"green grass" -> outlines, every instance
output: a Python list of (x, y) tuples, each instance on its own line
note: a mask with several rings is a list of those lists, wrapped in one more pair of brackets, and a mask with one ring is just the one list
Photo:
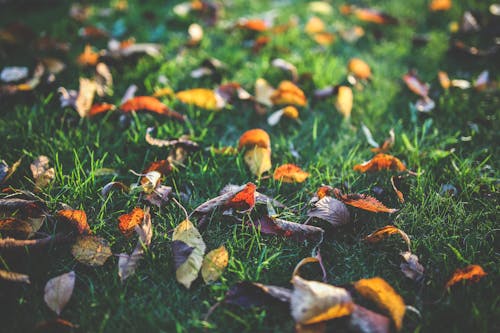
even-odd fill
[[(286, 121), (273, 128), (247, 104), (239, 103), (217, 114), (175, 101), (162, 100), (191, 119), (185, 125), (147, 114), (134, 115), (126, 125), (114, 114), (95, 119), (79, 119), (75, 111), (60, 108), (56, 87), (77, 88), (79, 75), (91, 75), (73, 63), (86, 42), (76, 35), (80, 25), (67, 17), (69, 5), (62, 1), (50, 6), (3, 5), (0, 9), (0, 24), (21, 20), (36, 30), (71, 42), (71, 51), (63, 57), (68, 65), (54, 86), (40, 88), (29, 98), (0, 99), (0, 158), (12, 163), (23, 155), (23, 163), (9, 184), (16, 188), (33, 190), (29, 164), (37, 155), (48, 155), (56, 169), (56, 180), (40, 194), (55, 211), (61, 202), (86, 211), (92, 231), (108, 240), (114, 253), (130, 252), (136, 242), (126, 240), (118, 231), (116, 218), (136, 206), (139, 196), (114, 193), (106, 200), (99, 195), (102, 186), (113, 179), (133, 184), (138, 179), (127, 170), (141, 171), (152, 160), (165, 158), (169, 150), (149, 146), (143, 139), (148, 126), (156, 126), (160, 137), (176, 137), (187, 133), (204, 147), (234, 145), (245, 130), (261, 126), (271, 134), (274, 166), (292, 161), (312, 174), (302, 185), (279, 184), (271, 179), (255, 180), (246, 167), (241, 156), (217, 156), (203, 150), (191, 155), (184, 166), (167, 177), (164, 183), (188, 195), (181, 203), (190, 211), (219, 192), (228, 183), (258, 182), (259, 190), (284, 202), (289, 207), (279, 212), (288, 219), (303, 223), (309, 198), (322, 183), (338, 187), (348, 184), (352, 192), (373, 194), (374, 186), (384, 189), (381, 201), (401, 211), (390, 216), (351, 209), (352, 223), (347, 227), (329, 232), (320, 248), (331, 284), (344, 285), (361, 278), (383, 276), (423, 317), (408, 312), (404, 324), (404, 332), (491, 332), (500, 330), (498, 233), (498, 156), (500, 95), (497, 90), (485, 92), (453, 89), (442, 93), (437, 80), (437, 70), (446, 70), (451, 77), (472, 79), (487, 68), (493, 80), (499, 80), (498, 65), (492, 58), (466, 58), (448, 52), (449, 22), (459, 20), (464, 9), (475, 9), (487, 16), (487, 3), (472, 1), (456, 1), (449, 13), (428, 13), (425, 1), (363, 1), (398, 16), (400, 26), (373, 26), (339, 14), (337, 1), (333, 3), (334, 15), (322, 17), (329, 27), (363, 25), (367, 35), (353, 45), (339, 39), (329, 47), (320, 47), (302, 31), (305, 23), (311, 15), (305, 1), (234, 1), (226, 5), (221, 20), (229, 23), (242, 16), (255, 16), (276, 8), (276, 23), (286, 23), (291, 15), (297, 16), (299, 25), (276, 37), (257, 55), (242, 44), (247, 35), (240, 31), (205, 27), (205, 37), (198, 48), (182, 50), (187, 28), (196, 18), (177, 19), (172, 12), (173, 3), (162, 1), (145, 4), (140, 1), (129, 1), (129, 11), (106, 18), (92, 18), (90, 22), (112, 30), (118, 19), (127, 27), (122, 38), (135, 37), (138, 42), (154, 41), (163, 44), (161, 59), (146, 57), (113, 65), (114, 95), (108, 100), (118, 104), (127, 86), (133, 83), (139, 87), (138, 95), (151, 95), (159, 86), (158, 75), (165, 75), (174, 91), (198, 87), (213, 88), (216, 84), (206, 79), (194, 80), (188, 74), (205, 58), (214, 56), (228, 65), (223, 82), (236, 81), (252, 93), (255, 80), (261, 76), (276, 84), (288, 75), (270, 66), (272, 58), (281, 57), (296, 65), (300, 73), (311, 72), (317, 88), (345, 81), (347, 60), (356, 55), (369, 63), (374, 73), (373, 80), (355, 94), (354, 108), (350, 122), (343, 121), (330, 100), (312, 103), (312, 88), (304, 88), (310, 105), (300, 110), (301, 125)], [(296, 262), (310, 254), (311, 245), (264, 235), (228, 220), (219, 212), (214, 213), (203, 236), (209, 250), (225, 244), (230, 254), (229, 265), (220, 281), (208, 287), (198, 280), (189, 291), (176, 282), (170, 244), (172, 229), (185, 217), (173, 202), (160, 209), (152, 208), (154, 231), (152, 246), (134, 275), (121, 285), (117, 272), (117, 257), (112, 257), (103, 267), (89, 268), (75, 262), (67, 245), (57, 245), (27, 253), (0, 253), (2, 267), (31, 275), (32, 285), (0, 283), (2, 332), (30, 331), (37, 322), (56, 317), (43, 302), (43, 288), (48, 279), (74, 269), (77, 274), (76, 289), (61, 317), (79, 325), (83, 331), (272, 332), (292, 332), (294, 324), (287, 310), (267, 308), (241, 309), (227, 305), (218, 308), (206, 322), (202, 319), (212, 305), (221, 300), (230, 286), (243, 279), (287, 287)], [(391, 152), (420, 175), (407, 179), (406, 204), (400, 205), (392, 191), (388, 172), (364, 175), (353, 171), (352, 167), (372, 156), (361, 130), (361, 121), (372, 129), (376, 141), (383, 141), (391, 127), (396, 131), (396, 145)], [(373, 247), (361, 241), (367, 234), (392, 222), (412, 238), (411, 248), (425, 268), (425, 280), (421, 285), (407, 279), (399, 270), (399, 253), (405, 246), (396, 237)], [(412, 115), (408, 104), (418, 99), (403, 84), (400, 77), (410, 68), (417, 68), (420, 76), (438, 92), (436, 109), (430, 115)], [(489, 275), (478, 283), (460, 286), (443, 294), (443, 286), (454, 270), (472, 263), (480, 264)], [(38, 55), (29, 49), (5, 47), (0, 51), (0, 66), (25, 65), (33, 66)], [(430, 42), (420, 49), (412, 46), (411, 38), (416, 33), (429, 35)], [(458, 196), (441, 196), (440, 189), (442, 184), (453, 184), (458, 190)], [(103, 167), (117, 169), (118, 176), (96, 176), (95, 171)], [(291, 142), (300, 155), (298, 160), (290, 152)], [(143, 18), (146, 11), (155, 14), (153, 21)], [(377, 41), (372, 32), (377, 29), (383, 37)], [(103, 40), (91, 44), (104, 48)]]

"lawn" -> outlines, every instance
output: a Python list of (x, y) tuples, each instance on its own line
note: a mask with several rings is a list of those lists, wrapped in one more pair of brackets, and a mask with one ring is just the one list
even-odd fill
[[(73, 270), (77, 273), (73, 295), (59, 317), (78, 325), (81, 332), (198, 332), (292, 332), (296, 326), (287, 307), (263, 306), (245, 308), (223, 303), (206, 318), (211, 306), (223, 300), (228, 289), (241, 280), (291, 288), (292, 270), (301, 259), (310, 256), (315, 244), (263, 233), (214, 209), (200, 230), (208, 250), (224, 245), (229, 253), (229, 264), (218, 281), (207, 285), (199, 277), (188, 290), (177, 282), (172, 254), (172, 231), (186, 216), (173, 199), (159, 207), (144, 202), (141, 192), (101, 194), (102, 187), (113, 180), (135, 185), (141, 178), (130, 171), (142, 172), (151, 162), (169, 157), (170, 148), (152, 146), (145, 141), (147, 127), (156, 127), (155, 138), (170, 139), (186, 134), (201, 147), (165, 176), (161, 184), (173, 187), (173, 195), (189, 213), (204, 202), (219, 195), (224, 185), (256, 183), (258, 191), (282, 202), (286, 208), (276, 208), (280, 218), (299, 223), (306, 222), (310, 199), (323, 184), (339, 188), (346, 192), (372, 195), (389, 207), (398, 209), (397, 213), (373, 213), (349, 206), (351, 222), (339, 228), (313, 218), (309, 223), (326, 229), (320, 248), (328, 283), (352, 290), (352, 282), (377, 276), (386, 280), (410, 307), (404, 318), (403, 332), (500, 332), (500, 308), (498, 226), (499, 127), (498, 51), (483, 56), (450, 49), (450, 39), (456, 38), (486, 50), (498, 34), (500, 17), (490, 13), (489, 2), (454, 1), (451, 10), (430, 12), (427, 1), (362, 1), (363, 6), (376, 8), (397, 17), (398, 25), (379, 25), (341, 14), (339, 2), (331, 1), (332, 13), (314, 13), (307, 1), (224, 1), (214, 26), (196, 11), (181, 17), (174, 13), (175, 1), (86, 1), (94, 11), (83, 23), (69, 16), (71, 4), (63, 1), (19, 1), (0, 5), (0, 68), (25, 65), (32, 71), (39, 59), (50, 55), (63, 61), (67, 67), (50, 84), (44, 80), (32, 91), (9, 94), (0, 89), (0, 159), (11, 165), (22, 157), (18, 170), (1, 187), (5, 199), (13, 189), (35, 190), (29, 164), (40, 155), (48, 156), (56, 177), (36, 194), (53, 214), (66, 205), (86, 212), (91, 232), (108, 240), (113, 254), (133, 251), (137, 237), (128, 239), (119, 232), (117, 218), (137, 207), (151, 206), (153, 241), (133, 275), (122, 283), (118, 275), (118, 256), (111, 256), (102, 267), (89, 267), (74, 260), (70, 244), (63, 242), (22, 250), (0, 249), (0, 269), (28, 274), (31, 284), (0, 280), (1, 332), (29, 332), (40, 322), (57, 318), (44, 301), (44, 286), (49, 279)], [(137, 43), (150, 42), (162, 45), (158, 56), (143, 55), (107, 61), (113, 77), (112, 94), (100, 99), (118, 106), (128, 86), (137, 85), (137, 96), (150, 96), (165, 87), (178, 91), (196, 88), (215, 88), (221, 83), (236, 82), (253, 95), (256, 80), (263, 77), (274, 87), (292, 75), (271, 65), (272, 59), (281, 58), (296, 66), (301, 77), (297, 83), (309, 101), (299, 109), (299, 121), (284, 118), (275, 126), (268, 125), (267, 117), (281, 106), (268, 107), (267, 115), (258, 114), (252, 102), (237, 100), (217, 112), (186, 104), (167, 94), (158, 98), (172, 109), (188, 117), (185, 123), (150, 113), (106, 114), (82, 119), (74, 109), (60, 106), (58, 87), (78, 90), (79, 77), (93, 77), (95, 67), (79, 65), (76, 60), (88, 43), (98, 50), (106, 48), (109, 38), (84, 38), (78, 34), (83, 26), (96, 26), (121, 41), (133, 37)], [(403, 178), (404, 203), (399, 202), (389, 180), (395, 171), (360, 173), (352, 168), (374, 157), (361, 126), (369, 127), (376, 142), (382, 143), (393, 128), (396, 142), (388, 153), (401, 159), (412, 173)], [(270, 136), (273, 168), (261, 178), (251, 173), (241, 152), (234, 155), (217, 154), (212, 148), (237, 147), (240, 136), (251, 128), (263, 128)], [(354, 57), (362, 59), (371, 67), (371, 78), (352, 87), (354, 99), (351, 117), (344, 117), (335, 107), (336, 96), (315, 100), (314, 90), (337, 85), (349, 86), (347, 63)], [(410, 236), (412, 251), (425, 269), (423, 279), (415, 281), (402, 274), (400, 252), (405, 250), (405, 243), (395, 235), (374, 245), (362, 240), (369, 234), (385, 225), (394, 225)], [(70, 44), (69, 51), (36, 47), (29, 43), (6, 41), (5, 31), (12, 22), (23, 22), (37, 37), (48, 36)], [(412, 107), (419, 97), (407, 88), (402, 78), (410, 69), (416, 69), (421, 80), (430, 84), (429, 96), (437, 106), (427, 114)], [(484, 69), (490, 72), (486, 89), (441, 88), (437, 72), (446, 71), (450, 78), (473, 82)], [(292, 162), (311, 174), (305, 182), (289, 184), (272, 178), (274, 168)], [(455, 270), (473, 264), (480, 265), (488, 275), (475, 283), (461, 281), (448, 290), (444, 287)], [(335, 36), (335, 42), (320, 46), (303, 28), (312, 16), (318, 16)], [(287, 26), (281, 31), (252, 32), (234, 25), (241, 18), (273, 18), (272, 26)], [(215, 58), (226, 64), (218, 77), (194, 78), (189, 74), (208, 58)], [(479, 32), (451, 32), (467, 9), (481, 19)], [(189, 25), (198, 22), (205, 33), (198, 45), (187, 46)], [(356, 26), (363, 27), (365, 34), (355, 42), (345, 41), (338, 32)], [(321, 281), (321, 273), (312, 265), (303, 268), (303, 277)], [(258, 51), (251, 49), (256, 36), (270, 36), (269, 42)], [(57, 225), (51, 216), (39, 232), (52, 235)], [(239, 215), (246, 221), (257, 217), (265, 207), (258, 206), (251, 214)], [(333, 329), (345, 331), (342, 319)], [(108, 16), (98, 14), (105, 8), (112, 8)], [(362, 305), (377, 311), (377, 306), (367, 302)], [(416, 35), (426, 40), (420, 44), (413, 40)]]

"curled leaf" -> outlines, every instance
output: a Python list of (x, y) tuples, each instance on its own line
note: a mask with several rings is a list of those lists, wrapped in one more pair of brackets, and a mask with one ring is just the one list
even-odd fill
[(237, 305), (245, 308), (253, 306), (261, 306), (270, 304), (273, 305), (282, 305), (289, 306), (291, 295), (291, 290), (281, 287), (269, 285), (264, 285), (259, 283), (244, 281), (246, 282), (239, 282), (231, 287), (226, 294), (224, 301), (226, 303)]
[(262, 78), (258, 78), (256, 81), (255, 86), (255, 99), (257, 102), (266, 106), (271, 106), (273, 105), (273, 101), (271, 99), (275, 92), (275, 90), (266, 80)]
[(352, 313), (349, 320), (349, 327), (355, 331), (361, 333), (389, 333), (391, 330), (390, 321), (387, 317), (374, 312), (367, 309), (361, 306), (356, 304)]
[(278, 181), (289, 183), (301, 183), (305, 181), (309, 177), (309, 173), (304, 171), (299, 167), (293, 164), (285, 164), (278, 167), (274, 172), (273, 178)]
[(303, 106), (307, 105), (307, 100), (303, 91), (290, 81), (285, 81), (281, 82), (276, 90), (272, 94), (270, 98), (274, 105), (283, 104)]
[(401, 270), (405, 276), (409, 278), (418, 282), (422, 280), (424, 276), (424, 267), (420, 264), (417, 256), (408, 251), (400, 253), (400, 254), (404, 261), (400, 265)]
[(221, 275), (228, 264), (229, 256), (228, 252), (224, 246), (220, 246), (220, 247), (211, 251), (204, 257), (201, 269), (201, 273), (204, 281), (208, 284), (218, 280)]
[(364, 241), (366, 241), (370, 243), (377, 243), (383, 240), (393, 234), (399, 234), (407, 244), (408, 248), (410, 248), (411, 242), (409, 236), (403, 231), (396, 227), (392, 225), (387, 225), (375, 231), (364, 238)]
[(30, 284), (30, 280), (28, 275), (23, 274), (4, 270), (0, 269), (0, 279), (1, 279), (14, 282), (20, 282), (28, 284)]
[(286, 71), (289, 71), (292, 77), (293, 82), (297, 82), (298, 80), (298, 71), (296, 67), (292, 64), (289, 62), (285, 60), (280, 58), (275, 58), (271, 63), (272, 66), (279, 68)]
[(59, 219), (69, 224), (80, 234), (90, 234), (90, 228), (88, 224), (87, 219), (86, 213), (82, 210), (63, 209), (65, 210), (59, 210), (56, 215)]
[(255, 146), (266, 148), (270, 148), (271, 143), (270, 138), (266, 131), (256, 128), (258, 129), (252, 129), (247, 131), (242, 134), (239, 140), (238, 145), (238, 149), (243, 149), (244, 147), (251, 148)]
[(398, 189), (397, 184), (401, 178), (400, 176), (392, 176), (391, 179), (391, 184), (397, 196), (400, 203), (404, 203), (405, 202), (403, 193)]
[(86, 265), (91, 266), (102, 266), (106, 261), (112, 254), (111, 250), (107, 241), (101, 237), (95, 236), (79, 236), (73, 246), (71, 252), (74, 258), (78, 261)]
[(281, 236), (299, 241), (309, 240), (318, 243), (322, 242), (324, 231), (322, 228), (288, 221), (281, 219), (268, 216), (263, 216), (256, 220), (252, 221), (253, 226), (259, 229), (261, 233)]
[(339, 189), (334, 189), (333, 192), (337, 198), (346, 204), (355, 207), (365, 210), (377, 213), (382, 212), (393, 213), (397, 211), (397, 209), (389, 208), (384, 205), (376, 199), (368, 195), (364, 194), (342, 194)]
[(154, 97), (148, 96), (137, 96), (129, 99), (120, 106), (120, 108), (123, 112), (127, 112), (144, 110), (155, 113), (161, 115), (167, 116), (181, 121), (185, 121), (185, 116), (177, 112), (172, 110), (167, 106)]
[(130, 213), (124, 214), (118, 217), (119, 222), (118, 227), (120, 231), (125, 237), (130, 238), (132, 235), (135, 227), (141, 224), (145, 216), (145, 212), (139, 207), (135, 207)]
[(53, 167), (49, 167), (49, 160), (47, 156), (41, 155), (33, 161), (30, 167), (32, 172), (33, 178), (35, 181), (35, 191), (39, 191), (43, 188), (47, 186), (55, 177), (55, 171)]
[(49, 280), (45, 286), (44, 295), (44, 299), (49, 308), (54, 311), (59, 316), (71, 297), (74, 288), (76, 275), (74, 271), (60, 275)]
[(482, 278), (487, 275), (487, 274), (480, 265), (470, 265), (464, 268), (455, 270), (455, 271), (451, 277), (446, 283), (445, 288), (449, 288), (459, 282), (464, 280), (472, 282), (478, 282)]
[(323, 196), (319, 201), (315, 202), (312, 208), (308, 211), (307, 215), (310, 217), (315, 217), (324, 220), (328, 222), (334, 226), (338, 226), (343, 225), (349, 223), (350, 219), (350, 214), (347, 208), (344, 203), (329, 196)]
[(250, 170), (253, 174), (259, 177), (265, 172), (270, 170), (272, 166), (271, 159), (271, 148), (264, 148), (256, 146), (252, 149), (250, 149), (245, 152), (244, 159)]
[(391, 155), (379, 153), (370, 160), (361, 164), (356, 165), (352, 168), (355, 170), (363, 173), (368, 172), (375, 172), (383, 170), (390, 170), (397, 171), (401, 172), (407, 170), (406, 166), (397, 158)]
[(248, 212), (252, 210), (255, 206), (256, 192), (256, 185), (252, 183), (247, 183), (244, 189), (235, 194), (235, 195), (226, 202), (225, 206), (233, 208), (241, 212)]

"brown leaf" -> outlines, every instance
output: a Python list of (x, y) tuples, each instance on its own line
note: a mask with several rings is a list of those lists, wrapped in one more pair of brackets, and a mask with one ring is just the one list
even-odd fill
[(478, 282), (482, 278), (487, 275), (487, 274), (480, 265), (470, 265), (464, 268), (455, 270), (455, 271), (451, 277), (446, 283), (445, 288), (449, 288), (459, 282), (465, 280), (471, 282)]
[(145, 139), (148, 144), (159, 147), (181, 146), (191, 150), (195, 150), (199, 149), (199, 145), (195, 142), (190, 140), (184, 136), (177, 139), (169, 140), (158, 139), (151, 136), (151, 134), (154, 130), (154, 127), (149, 127), (146, 131)]
[(342, 86), (338, 87), (338, 92), (337, 99), (335, 105), (335, 106), (340, 113), (345, 117), (343, 118), (348, 118), (350, 117), (353, 105), (353, 95), (352, 90), (350, 87), (346, 86)]
[(118, 217), (119, 222), (118, 227), (120, 231), (125, 237), (130, 238), (134, 231), (135, 227), (141, 224), (145, 216), (144, 212), (140, 207), (135, 207), (130, 213), (124, 214)]
[(403, 231), (396, 227), (392, 225), (387, 225), (375, 231), (364, 238), (364, 241), (366, 241), (373, 244), (381, 241), (393, 234), (399, 234), (403, 239), (406, 243), (408, 247), (409, 250), (410, 248), (411, 242), (409, 236)]
[(409, 71), (411, 72), (409, 72), (403, 76), (403, 80), (406, 84), (409, 89), (414, 93), (422, 97), (427, 97), (429, 92), (429, 85), (425, 83), (422, 82), (418, 77), (415, 72)]
[(361, 333), (389, 333), (391, 330), (390, 321), (387, 317), (374, 312), (367, 309), (361, 306), (356, 304), (350, 318), (349, 322), (349, 326), (353, 331)]
[(384, 205), (376, 199), (368, 195), (364, 194), (342, 194), (339, 189), (334, 189), (333, 192), (337, 198), (346, 204), (355, 207), (365, 210), (377, 213), (382, 212), (393, 213), (397, 211), (397, 209), (389, 208)]
[(89, 266), (102, 266), (106, 261), (112, 253), (107, 241), (101, 237), (95, 236), (85, 235), (87, 236), (79, 236), (73, 246), (71, 250), (73, 257), (79, 262)]
[(296, 67), (292, 64), (289, 62), (285, 60), (280, 58), (275, 58), (277, 59), (272, 60), (271, 65), (286, 71), (290, 72), (293, 82), (297, 82), (298, 80), (298, 71)]
[(233, 186), (227, 186), (221, 191), (221, 195), (218, 196), (205, 202), (199, 206), (194, 210), (195, 213), (206, 214), (210, 213), (212, 211), (216, 208), (225, 204), (238, 193), (243, 190), (247, 188), (247, 185), (236, 186), (232, 185)]
[(79, 235), (85, 234), (89, 234), (91, 233), (89, 225), (88, 225), (86, 213), (82, 210), (63, 209), (65, 210), (59, 210), (56, 214), (57, 218), (63, 221), (68, 224), (77, 231)]
[(391, 129), (389, 132), (389, 136), (380, 147), (374, 148), (371, 149), (372, 152), (377, 153), (386, 153), (394, 146), (395, 142), (395, 136), (394, 129)]
[(60, 275), (51, 279), (46, 283), (44, 291), (44, 299), (49, 308), (55, 312), (59, 316), (65, 306), (68, 302), (72, 295), (75, 283), (75, 272), (71, 270), (71, 272)]
[(0, 279), (1, 279), (14, 282), (20, 282), (28, 284), (30, 284), (29, 276), (24, 274), (8, 271), (0, 269)]
[(130, 99), (123, 103), (120, 107), (123, 112), (127, 112), (144, 110), (176, 119), (181, 121), (185, 121), (185, 116), (171, 109), (167, 106), (154, 97), (148, 96), (138, 96)]
[(103, 187), (101, 191), (101, 195), (105, 198), (108, 196), (111, 190), (116, 189), (120, 190), (123, 192), (128, 193), (130, 189), (129, 188), (128, 186), (121, 182), (115, 181), (114, 181), (107, 184)]
[(163, 206), (169, 201), (173, 191), (172, 187), (168, 186), (160, 185), (158, 185), (151, 194), (147, 194), (145, 197), (145, 200), (159, 207)]
[(33, 178), (35, 181), (35, 191), (39, 191), (43, 188), (47, 186), (55, 177), (55, 171), (53, 167), (49, 167), (49, 160), (47, 156), (41, 155), (33, 161), (30, 167), (32, 172)]
[[(142, 172), (142, 174), (147, 174), (153, 171), (155, 171), (161, 174), (161, 176), (165, 176), (171, 173), (173, 169), (172, 165), (171, 165), (167, 159), (163, 159), (165, 160), (154, 161), (149, 164)], [(149, 180), (144, 176), (143, 176), (140, 181), (142, 185), (146, 184), (151, 180)]]
[(407, 170), (406, 166), (397, 158), (391, 155), (379, 153), (379, 154), (375, 155), (371, 160), (354, 166), (352, 170), (358, 171), (363, 173), (368, 172), (375, 172), (383, 170), (390, 170), (397, 171), (401, 172)]
[(329, 196), (325, 196), (315, 203), (312, 208), (308, 211), (307, 215), (310, 217), (315, 217), (324, 220), (328, 222), (334, 226), (338, 226), (343, 225), (349, 223), (350, 219), (350, 214), (347, 208), (344, 203)]
[(295, 275), (292, 279), (293, 288), (294, 287), (290, 301), (291, 313), (296, 323), (307, 325), (318, 323), (333, 319), (350, 315), (354, 309), (354, 304), (347, 290), (323, 283), (315, 281), (305, 280)]
[(401, 178), (401, 176), (392, 176), (391, 179), (391, 184), (397, 196), (400, 203), (404, 203), (405, 202), (403, 193), (398, 189), (396, 184)]
[(297, 223), (288, 221), (281, 219), (268, 216), (263, 216), (258, 219), (251, 222), (255, 227), (259, 229), (261, 233), (282, 236), (288, 238), (292, 238), (298, 241), (308, 240), (319, 243), (321, 242), (323, 238), (324, 230), (318, 227)]
[(362, 279), (354, 283), (354, 286), (357, 292), (362, 296), (374, 302), (380, 308), (390, 316), (394, 323), (397, 330), (401, 330), (406, 309), (404, 301), (402, 298), (386, 281), (379, 277), (375, 277), (368, 279)]
[(323, 276), (322, 275), (323, 282), (327, 282), (327, 276), (325, 267), (324, 267), (322, 259), (320, 254), (318, 250), (317, 256), (311, 257), (307, 257), (302, 259), (295, 267), (292, 274), (292, 278), (297, 275), (300, 276), (300, 269), (305, 265), (311, 263), (318, 263), (321, 269)]
[(2, 184), (6, 182), (15, 172), (18, 168), (22, 161), (22, 157), (19, 159), (9, 167), (9, 165), (3, 160), (0, 161), (0, 184)]
[(307, 100), (303, 91), (290, 81), (284, 81), (281, 82), (276, 90), (272, 94), (270, 98), (273, 104), (276, 105), (282, 104), (304, 106), (307, 104)]
[(61, 318), (57, 318), (52, 320), (44, 321), (37, 323), (34, 329), (34, 333), (46, 333), (50, 332), (57, 333), (66, 333), (73, 332), (79, 328), (79, 326)]
[(399, 265), (404, 275), (409, 278), (418, 282), (422, 280), (424, 276), (424, 267), (420, 264), (417, 256), (408, 251), (400, 253), (404, 261)]
[(112, 104), (106, 103), (96, 103), (98, 104), (93, 104), (91, 108), (89, 110), (87, 114), (88, 117), (92, 117), (105, 113), (109, 111), (112, 111), (116, 109), (116, 106)]
[(360, 8), (353, 5), (342, 5), (340, 8), (340, 12), (344, 15), (352, 14), (356, 16), (359, 20), (372, 23), (384, 25), (393, 25), (398, 24), (398, 20), (395, 17), (372, 8)]
[(228, 252), (224, 246), (220, 246), (220, 247), (211, 251), (204, 257), (201, 269), (201, 273), (204, 281), (207, 285), (218, 280), (221, 275), (228, 264), (229, 256)]
[(274, 172), (273, 178), (278, 181), (286, 183), (301, 183), (305, 181), (309, 177), (309, 173), (304, 171), (299, 167), (293, 164), (285, 164), (278, 167)]
[(0, 232), (2, 235), (2, 237), (10, 237), (26, 239), (33, 233), (33, 227), (28, 221), (12, 217), (7, 218), (0, 218)]
[(246, 282), (240, 282), (232, 286), (227, 292), (224, 301), (226, 303), (237, 305), (245, 308), (253, 306), (274, 305), (289, 306), (291, 295), (291, 290), (281, 287), (269, 285), (264, 285), (259, 283), (244, 281)]

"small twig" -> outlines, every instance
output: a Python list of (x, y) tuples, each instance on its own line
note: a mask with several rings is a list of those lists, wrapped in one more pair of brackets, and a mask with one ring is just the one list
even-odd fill
[(27, 240), (19, 240), (11, 238), (0, 239), (0, 249), (7, 249), (25, 247), (32, 247), (43, 246), (53, 242), (62, 242), (68, 240), (68, 235), (60, 233), (55, 235), (51, 235), (47, 237), (39, 239)]
[(189, 220), (190, 215), (188, 214), (186, 209), (175, 199), (176, 198), (172, 196), (172, 201), (178, 205), (182, 210), (184, 213), (186, 217), (186, 220)]

